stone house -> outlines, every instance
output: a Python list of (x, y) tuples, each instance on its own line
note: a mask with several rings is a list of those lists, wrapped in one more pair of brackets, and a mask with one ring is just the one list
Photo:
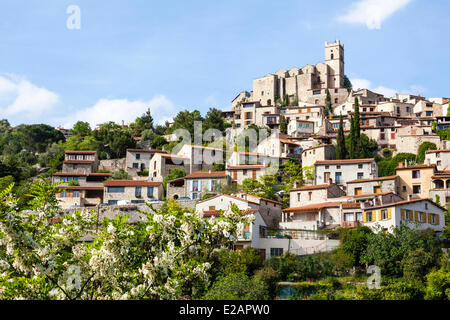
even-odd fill
[(203, 214), (206, 217), (218, 216), (220, 214), (219, 210), (225, 211), (231, 210), (232, 205), (236, 205), (238, 209), (246, 213), (255, 215), (255, 221), (250, 225), (245, 226), (243, 234), (239, 236), (235, 244), (235, 249), (241, 249), (245, 247), (259, 248), (260, 231), (260, 227), (268, 226), (260, 213), (260, 206), (258, 203), (228, 195), (221, 194), (198, 202), (196, 206), (196, 211)]
[(319, 185), (307, 186), (296, 188), (290, 190), (290, 207), (300, 207), (305, 205), (316, 204), (328, 201), (335, 201), (332, 199), (341, 197), (346, 195), (344, 191), (336, 184), (332, 184), (326, 185)]
[(385, 193), (387, 192), (398, 193), (400, 192), (399, 180), (399, 176), (388, 176), (384, 177), (379, 177), (368, 179), (359, 179), (348, 181), (346, 191), (349, 196), (357, 195)]
[(317, 161), (315, 164), (315, 185), (322, 184), (329, 184), (331, 181), (339, 185), (344, 186), (346, 185), (347, 181), (351, 181), (357, 179), (365, 179), (378, 177), (378, 166), (373, 158), (368, 159), (359, 159), (337, 160), (333, 160)]
[(441, 149), (439, 150), (430, 150), (426, 151), (425, 156), (425, 163), (428, 164), (435, 164), (438, 170), (441, 171), (450, 170), (450, 149)]
[(314, 121), (300, 120), (295, 119), (288, 122), (287, 131), (288, 135), (295, 137), (307, 137), (314, 134), (315, 132), (314, 125)]
[(231, 176), (232, 182), (233, 184), (242, 185), (242, 183), (245, 179), (250, 178), (257, 180), (262, 176), (266, 174), (269, 168), (265, 165), (242, 165), (238, 166), (227, 166), (226, 171), (229, 176)]
[(182, 156), (172, 154), (160, 153), (155, 153), (150, 161), (149, 166), (149, 176), (152, 181), (163, 181), (166, 176), (175, 168), (185, 170), (186, 173), (190, 173), (190, 159)]
[(445, 215), (446, 209), (436, 204), (428, 199), (415, 199), (413, 200), (408, 200), (365, 207), (363, 214), (363, 225), (364, 225), (376, 230), (380, 228), (386, 232), (391, 232), (393, 227), (398, 227), (402, 225), (406, 225), (411, 228), (420, 230), (433, 229), (439, 236), (445, 226)]
[(126, 170), (129, 174), (133, 176), (137, 176), (137, 172), (145, 170), (149, 170), (149, 165), (150, 161), (156, 153), (167, 153), (161, 150), (151, 149), (126, 149)]
[(65, 151), (65, 158), (63, 162), (63, 166), (62, 171), (65, 172), (89, 173), (96, 172), (98, 169), (99, 162), (97, 152), (95, 151)]
[(111, 205), (117, 205), (119, 201), (129, 201), (133, 204), (145, 203), (150, 201), (161, 200), (163, 195), (163, 189), (162, 182), (135, 180), (109, 180), (104, 185), (104, 203)]
[(184, 158), (190, 159), (189, 166), (189, 172), (194, 172), (204, 170), (211, 170), (214, 163), (223, 164), (224, 162), (224, 154), (223, 149), (219, 148), (185, 144), (175, 154)]
[(403, 199), (407, 200), (428, 198), (430, 197), (430, 193), (432, 178), (435, 174), (437, 170), (435, 164), (429, 165), (425, 164), (415, 165), (411, 165), (400, 163), (396, 169), (396, 173), (399, 177), (399, 182), (400, 190), (399, 194)]
[(334, 146), (331, 143), (326, 145), (322, 145), (310, 148), (302, 151), (301, 156), (302, 163), (302, 167), (308, 167), (313, 166), (317, 161), (332, 160), (336, 160), (336, 154)]

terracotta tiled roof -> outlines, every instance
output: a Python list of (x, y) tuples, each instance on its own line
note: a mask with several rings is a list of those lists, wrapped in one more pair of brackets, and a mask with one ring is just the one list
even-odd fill
[(110, 176), (113, 174), (111, 173), (91, 173), (87, 175), (91, 176)]
[(67, 154), (76, 154), (89, 155), (93, 155), (97, 153), (96, 151), (80, 151), (71, 150), (64, 152)]
[(370, 211), (374, 209), (385, 207), (389, 207), (407, 204), (419, 202), (423, 201), (427, 201), (438, 207), (443, 210), (446, 211), (446, 209), (427, 198), (423, 198), (421, 199), (417, 199), (400, 201), (398, 202), (385, 204), (364, 209), (367, 211)]
[(172, 154), (160, 153), (156, 153), (158, 154), (162, 157), (166, 158), (181, 159), (189, 159), (189, 158), (178, 155)]
[(302, 153), (308, 151), (321, 148), (325, 147), (332, 146), (332, 144), (323, 144), (325, 145), (321, 145), (314, 147), (309, 148), (302, 151)]
[(349, 181), (346, 183), (358, 183), (363, 182), (378, 181), (391, 180), (399, 177), (397, 176), (399, 175), (395, 175), (393, 176), (380, 177), (369, 179), (358, 179)]
[(265, 165), (241, 165), (239, 166), (229, 166), (228, 165), (227, 170), (235, 170), (252, 169), (262, 169), (268, 167)]
[(58, 173), (54, 173), (53, 176), (86, 176), (86, 174), (84, 173), (77, 173), (61, 172), (56, 172)]
[(289, 191), (300, 191), (311, 190), (326, 189), (330, 187), (332, 185), (328, 184), (325, 184), (321, 185), (307, 186), (296, 188)]
[[(216, 216), (220, 214), (219, 211), (215, 210), (205, 210), (207, 211), (203, 211), (204, 216)], [(242, 214), (243, 213), (248, 214), (252, 214), (257, 212), (260, 210), (256, 209), (248, 209), (246, 210), (240, 210)]]
[(187, 179), (192, 178), (223, 178), (228, 176), (225, 171), (213, 172), (206, 172), (198, 171), (200, 172), (195, 172), (183, 177)]
[(401, 170), (418, 169), (423, 169), (432, 168), (436, 168), (436, 165), (434, 164), (429, 165), (425, 164), (420, 164), (416, 165), (408, 165), (407, 167), (403, 166), (398, 166), (397, 165), (396, 170)]
[(148, 153), (167, 153), (166, 151), (155, 149), (128, 149), (125, 151), (129, 152), (133, 152)]
[(367, 158), (365, 159), (353, 159), (335, 160), (330, 160), (316, 161), (316, 164), (346, 164), (361, 163), (365, 163), (375, 161), (374, 158)]
[(237, 200), (244, 201), (244, 202), (248, 202), (252, 203), (257, 204), (256, 202), (244, 199), (234, 196), (226, 194), (219, 194), (217, 195), (212, 197), (198, 202), (198, 203), (202, 203), (208, 201), (222, 196)]
[(104, 190), (104, 187), (102, 186), (65, 186), (67, 187), (61, 186), (56, 187), (59, 189), (77, 190)]
[(446, 152), (450, 152), (450, 149), (441, 149), (439, 150), (427, 150), (426, 153), (431, 153)]
[(346, 203), (342, 203), (342, 206), (344, 209), (359, 208), (361, 207), (361, 204), (359, 202), (353, 203), (354, 202), (350, 202)]
[(103, 184), (107, 187), (115, 187), (113, 186), (122, 187), (146, 187), (146, 186), (150, 187), (154, 186), (158, 186), (162, 184), (162, 182), (158, 182), (141, 180), (110, 180)]
[(318, 211), (325, 208), (339, 207), (341, 204), (341, 202), (322, 202), (324, 203), (313, 204), (300, 207), (290, 208), (284, 209), (283, 212), (305, 212)]
[(235, 196), (239, 198), (239, 196), (237, 195), (242, 194), (248, 196), (257, 198), (261, 200), (273, 203), (280, 205), (282, 205), (282, 203), (274, 200), (269, 199), (255, 195), (251, 195), (246, 193), (241, 192), (243, 193), (239, 193), (235, 195)]
[(294, 145), (298, 145), (298, 143), (292, 141), (287, 139), (282, 138), (278, 138), (279, 141), (283, 143)]
[(95, 162), (92, 160), (66, 160), (64, 161), (63, 162), (63, 163), (70, 164), (91, 164)]

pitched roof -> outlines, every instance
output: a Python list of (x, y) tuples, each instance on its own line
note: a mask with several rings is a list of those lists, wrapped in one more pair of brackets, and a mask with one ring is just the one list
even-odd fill
[[(203, 211), (204, 216), (215, 216), (220, 215), (220, 212), (217, 210), (205, 210), (207, 211)], [(258, 209), (249, 209), (245, 210), (240, 210), (241, 213), (250, 214), (251, 214), (255, 213), (259, 211)]]
[(158, 186), (162, 184), (162, 182), (149, 181), (141, 180), (110, 180), (106, 182), (105, 182), (104, 186), (109, 187), (116, 187), (114, 186), (121, 187), (151, 187)]
[(211, 172), (204, 172), (200, 171), (198, 172), (194, 172), (184, 177), (185, 179), (196, 178), (224, 178), (228, 176), (226, 172), (225, 171)]
[(63, 163), (70, 164), (90, 164), (94, 163), (94, 160), (64, 160)]
[(368, 211), (379, 208), (386, 207), (396, 206), (401, 205), (419, 202), (423, 201), (427, 201), (431, 203), (437, 207), (445, 211), (448, 209), (446, 209), (427, 198), (422, 198), (420, 199), (407, 200), (391, 203), (389, 203), (381, 205), (368, 208), (365, 208), (366, 211)]
[(431, 153), (446, 152), (450, 152), (450, 149), (439, 149), (437, 150), (427, 150), (426, 153)]
[(282, 203), (274, 200), (269, 199), (255, 195), (248, 194), (248, 193), (241, 192), (236, 194), (243, 194), (248, 196), (257, 198), (261, 200), (268, 201), (266, 202), (271, 202), (277, 204), (282, 205)]
[(78, 190), (102, 190), (103, 192), (104, 188), (103, 186), (57, 186), (58, 189)]
[(167, 153), (167, 151), (155, 149), (128, 149), (125, 151), (129, 152), (133, 152), (148, 153)]
[(429, 165), (425, 164), (412, 165), (404, 166), (403, 167), (403, 163), (400, 163), (402, 164), (398, 166), (397, 165), (396, 170), (401, 170), (418, 169), (423, 169), (436, 168), (436, 165), (434, 164)]
[(379, 181), (390, 180), (395, 179), (399, 177), (398, 175), (396, 175), (392, 176), (380, 177), (368, 179), (358, 179), (349, 181), (346, 183), (358, 183), (362, 182)]
[(289, 190), (292, 192), (293, 191), (300, 191), (311, 190), (326, 189), (330, 187), (332, 185), (328, 184), (322, 184), (324, 185), (320, 185), (306, 186), (293, 189)]
[(91, 155), (98, 153), (95, 151), (79, 151), (73, 150), (69, 150), (64, 152), (67, 154), (84, 154), (82, 155), (87, 154), (85, 155), (93, 154)]
[(56, 172), (58, 173), (54, 173), (53, 176), (86, 176), (86, 174), (84, 173), (78, 173), (62, 172)]
[(375, 159), (373, 158), (367, 158), (365, 159), (352, 159), (334, 160), (328, 160), (316, 161), (316, 165), (319, 164), (347, 164), (362, 163), (366, 163), (375, 161)]
[(202, 203), (208, 201), (222, 196), (237, 200), (239, 200), (245, 202), (257, 204), (256, 202), (244, 199), (234, 196), (226, 194), (218, 194), (212, 197), (198, 202), (198, 203)]
[(228, 165), (227, 170), (236, 170), (253, 169), (260, 169), (267, 168), (267, 166), (265, 165), (242, 165), (238, 166), (229, 166)]
[(324, 203), (312, 204), (300, 207), (288, 208), (284, 209), (283, 212), (305, 212), (318, 211), (325, 208), (338, 207), (340, 206), (342, 202), (322, 202)]

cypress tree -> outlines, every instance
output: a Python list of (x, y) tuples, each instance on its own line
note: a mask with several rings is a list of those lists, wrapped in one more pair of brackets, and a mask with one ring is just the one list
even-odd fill
[(348, 151), (350, 160), (355, 158), (355, 149), (356, 145), (355, 132), (355, 128), (353, 115), (351, 115), (350, 124), (350, 133), (348, 138), (349, 140), (349, 149)]
[(325, 111), (326, 116), (333, 114), (333, 112), (331, 100), (331, 96), (329, 91), (327, 88), (326, 93)]
[(338, 160), (341, 159), (346, 159), (347, 155), (347, 151), (345, 143), (344, 127), (342, 113), (340, 116), (340, 123), (338, 133), (336, 151), (336, 157)]
[(354, 111), (354, 116), (353, 120), (354, 124), (354, 157), (357, 158), (360, 156), (360, 141), (361, 133), (360, 120), (359, 103), (357, 98), (355, 96)]
[(287, 134), (287, 122), (285, 117), (283, 115), (281, 118), (280, 128), (280, 132), (285, 133), (283, 134)]

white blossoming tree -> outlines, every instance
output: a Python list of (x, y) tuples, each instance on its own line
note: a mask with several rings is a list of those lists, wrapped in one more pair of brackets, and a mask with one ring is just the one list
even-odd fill
[[(56, 186), (43, 181), (33, 184), (31, 195), (31, 211), (24, 211), (11, 193), (12, 186), (0, 192), (0, 299), (178, 299), (199, 297), (209, 285), (210, 271), (210, 257), (214, 250), (230, 245), (242, 231), (244, 225), (252, 222), (254, 216), (243, 213), (236, 206), (215, 218), (205, 219), (202, 215), (181, 207), (174, 202), (168, 202), (161, 211), (149, 208), (148, 212), (140, 212), (147, 217), (147, 221), (130, 224), (125, 216), (99, 222), (95, 211), (84, 211), (66, 214), (58, 207)], [(92, 235), (94, 240), (90, 242), (80, 241), (87, 235)]]

